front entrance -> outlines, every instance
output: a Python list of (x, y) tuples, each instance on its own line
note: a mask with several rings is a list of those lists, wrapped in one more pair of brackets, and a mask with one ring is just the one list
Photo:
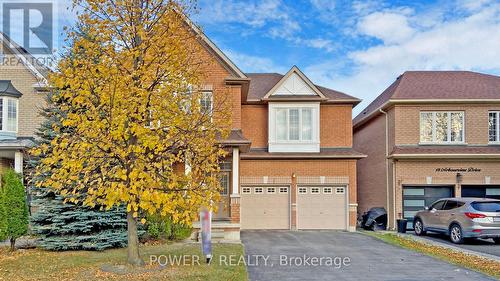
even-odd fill
[(298, 195), (297, 200), (297, 214), (298, 218), (297, 225), (297, 229), (336, 229), (343, 230), (347, 229), (347, 217), (346, 213), (347, 199), (347, 188), (344, 186), (334, 187), (336, 186), (299, 186), (297, 190)]
[(248, 186), (246, 187), (242, 187), (241, 198), (241, 229), (290, 229), (290, 211), (289, 207), (290, 203), (290, 196), (289, 187), (283, 186)]
[(454, 186), (403, 186), (403, 215), (404, 219), (408, 220), (407, 229), (413, 229), (413, 222), (414, 216), (418, 211), (423, 210), (426, 206), (430, 206), (434, 202), (442, 198), (454, 197)]
[(216, 213), (214, 215), (214, 219), (217, 220), (229, 219), (230, 217), (230, 198), (229, 194), (230, 186), (230, 173), (228, 172), (222, 172), (220, 175), (219, 181), (221, 185), (222, 189), (220, 195), (221, 195), (221, 199), (218, 204), (218, 208)]
[(461, 189), (461, 196), (464, 197), (472, 197), (485, 198), (500, 199), (500, 186), (496, 185), (463, 185)]

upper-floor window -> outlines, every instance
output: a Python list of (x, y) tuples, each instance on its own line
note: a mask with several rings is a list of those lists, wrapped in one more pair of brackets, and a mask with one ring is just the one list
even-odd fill
[(18, 129), (18, 99), (5, 97), (0, 97), (0, 130), (6, 132), (11, 132), (16, 133)]
[(212, 92), (205, 91), (207, 92), (202, 92), (200, 99), (200, 107), (202, 112), (207, 114), (212, 115), (213, 107), (213, 97)]
[(494, 112), (493, 111), (489, 112), (489, 142), (500, 142), (500, 119), (499, 121), (500, 116), (500, 112), (498, 111)]
[(276, 110), (276, 135), (278, 141), (312, 141), (312, 108), (280, 108)]
[(320, 148), (319, 136), (320, 134), (319, 114), (320, 108), (319, 103), (277, 103), (269, 103), (269, 152), (319, 152)]
[(437, 144), (447, 144), (462, 143), (465, 141), (464, 128), (464, 112), (442, 112), (440, 111), (436, 112), (420, 112), (420, 143)]

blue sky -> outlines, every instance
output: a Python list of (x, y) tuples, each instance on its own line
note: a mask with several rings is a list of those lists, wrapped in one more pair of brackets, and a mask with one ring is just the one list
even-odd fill
[[(296, 64), (315, 83), (348, 93), (365, 101), (355, 109), (355, 113), (360, 111), (406, 70), (470, 70), (500, 75), (500, 0), (391, 1), (283, 0), (199, 0), (199, 11), (192, 18), (218, 46), (245, 72), (275, 72), (284, 73)], [(70, 0), (56, 0), (59, 4), (59, 29), (74, 22), (75, 15), (66, 9)]]

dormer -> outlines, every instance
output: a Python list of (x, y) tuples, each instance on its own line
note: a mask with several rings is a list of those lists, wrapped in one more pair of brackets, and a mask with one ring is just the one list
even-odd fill
[(323, 94), (295, 65), (261, 100), (267, 102), (269, 107), (268, 114), (269, 142), (268, 140), (269, 152), (320, 152), (320, 102), (328, 100)]

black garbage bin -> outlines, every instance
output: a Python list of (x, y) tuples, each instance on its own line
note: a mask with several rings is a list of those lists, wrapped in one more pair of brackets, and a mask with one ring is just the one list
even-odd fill
[(398, 219), (397, 222), (397, 231), (400, 233), (406, 233), (407, 226), (407, 222), (409, 222), (405, 219)]

